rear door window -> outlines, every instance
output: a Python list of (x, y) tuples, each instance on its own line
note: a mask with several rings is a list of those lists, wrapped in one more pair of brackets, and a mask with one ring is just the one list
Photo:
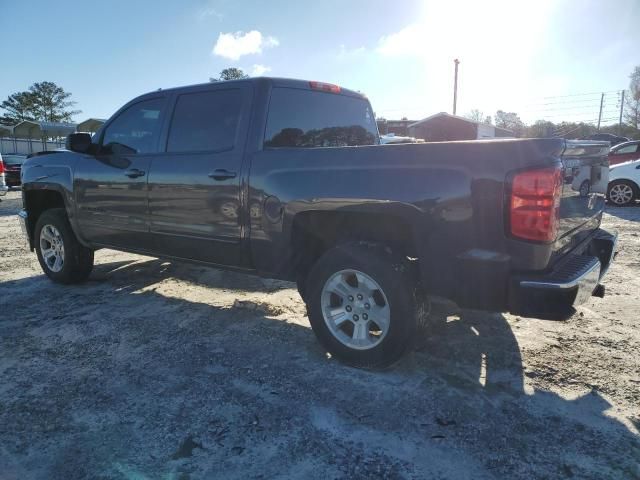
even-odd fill
[(182, 94), (177, 99), (167, 141), (167, 152), (200, 152), (209, 151), (218, 152), (232, 149), (235, 143), (240, 117), (242, 105), (242, 94), (240, 89), (226, 89)]
[(119, 114), (106, 128), (102, 142), (103, 149), (108, 153), (121, 154), (135, 154), (156, 153), (158, 149), (158, 141), (163, 117), (165, 98), (156, 98), (139, 102), (132, 105)]
[(301, 89), (277, 87), (272, 90), (265, 135), (264, 146), (268, 148), (287, 147), (333, 147), (373, 145), (377, 143), (377, 128), (374, 116), (369, 103), (365, 98)]

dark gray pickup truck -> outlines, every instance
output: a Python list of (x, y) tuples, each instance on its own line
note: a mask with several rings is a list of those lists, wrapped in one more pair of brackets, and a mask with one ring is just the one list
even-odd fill
[(139, 97), (122, 107), (93, 137), (79, 132), (68, 137), (67, 151), (36, 155), (23, 165), (23, 227), (45, 273), (54, 281), (68, 284), (85, 280), (91, 273), (95, 249), (110, 248), (171, 259), (182, 260), (297, 282), (315, 334), (329, 353), (349, 363), (364, 366), (385, 365), (399, 358), (409, 345), (428, 297), (445, 297), (462, 307), (554, 318), (566, 316), (573, 306), (605, 291), (600, 282), (615, 255), (615, 236), (600, 229), (608, 176), (608, 143), (540, 139), (380, 145), (373, 111), (365, 96), (330, 84), (287, 79), (257, 78), (156, 91)]

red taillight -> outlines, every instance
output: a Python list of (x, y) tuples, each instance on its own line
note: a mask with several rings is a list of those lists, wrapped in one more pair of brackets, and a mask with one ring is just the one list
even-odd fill
[(0, 174), (4, 173), (5, 171), (5, 167), (3, 162), (0, 158)]
[(515, 174), (511, 183), (510, 210), (510, 231), (513, 236), (528, 240), (547, 242), (554, 241), (556, 237), (559, 218), (559, 211), (562, 183), (562, 171), (558, 168), (547, 168), (543, 169), (526, 171)]
[(314, 81), (310, 81), (309, 84), (310, 88), (318, 90), (320, 90), (332, 93), (340, 93), (341, 89), (338, 85)]

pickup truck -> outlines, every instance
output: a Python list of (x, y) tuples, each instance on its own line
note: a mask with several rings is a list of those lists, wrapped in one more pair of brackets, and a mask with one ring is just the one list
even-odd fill
[[(22, 168), (23, 194), (22, 227), (46, 275), (58, 283), (83, 282), (91, 273), (96, 249), (107, 248), (190, 262), (296, 282), (317, 339), (332, 356), (357, 366), (386, 366), (399, 358), (411, 343), (431, 297), (450, 299), (460, 307), (564, 319), (575, 305), (605, 293), (601, 281), (614, 256), (616, 236), (600, 229), (608, 178), (608, 143), (554, 139), (519, 139), (390, 145), (380, 145), (373, 109), (365, 95), (327, 83), (275, 78), (253, 78), (155, 91), (132, 100), (112, 116), (94, 136), (79, 132), (67, 138), (67, 152), (44, 152), (29, 159)], [(578, 175), (588, 177), (590, 189), (580, 192), (571, 186)]]

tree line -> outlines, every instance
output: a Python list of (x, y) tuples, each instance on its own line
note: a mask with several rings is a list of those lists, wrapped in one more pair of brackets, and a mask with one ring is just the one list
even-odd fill
[[(547, 137), (581, 138), (597, 132), (597, 126), (589, 122), (552, 122), (548, 120), (539, 120), (530, 125), (526, 125), (515, 112), (506, 112), (498, 109), (493, 119), (477, 109), (473, 109), (464, 116), (476, 122), (489, 124), (512, 131), (518, 137), (534, 138)], [(633, 139), (640, 139), (640, 66), (636, 66), (630, 77), (629, 88), (625, 97), (623, 111), (623, 123), (603, 126), (600, 127), (599, 132), (604, 133), (618, 134)]]
[[(26, 90), (9, 95), (0, 105), (0, 110), (4, 111), (0, 119), (0, 124), (13, 125), (25, 120), (57, 122), (71, 122), (73, 116), (82, 111), (72, 109), (77, 103), (71, 99), (71, 94), (53, 82), (45, 81), (35, 83)], [(517, 113), (498, 110), (493, 118), (474, 108), (465, 116), (479, 123), (490, 124), (513, 131), (517, 137), (527, 137), (531, 138), (557, 136), (568, 138), (578, 138), (594, 134), (597, 128), (593, 123), (583, 122), (553, 122), (546, 120), (539, 120), (530, 125), (524, 123)], [(630, 76), (629, 89), (625, 98), (622, 124), (602, 126), (599, 131), (605, 133), (619, 134), (634, 139), (640, 139), (640, 64), (634, 70)], [(210, 82), (249, 78), (240, 68), (232, 67), (221, 71), (219, 77), (210, 77)]]

